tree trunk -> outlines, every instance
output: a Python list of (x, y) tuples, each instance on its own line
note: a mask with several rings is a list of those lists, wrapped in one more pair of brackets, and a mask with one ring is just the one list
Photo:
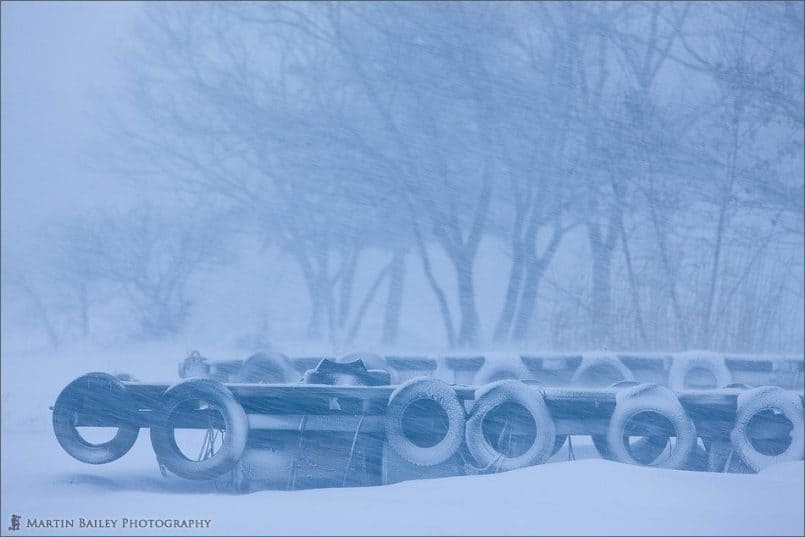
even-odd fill
[(307, 335), (309, 339), (316, 340), (320, 340), (324, 337), (325, 323), (332, 324), (332, 301), (328, 299), (329, 291), (329, 283), (326, 272), (323, 272), (320, 266), (315, 275), (312, 289), (308, 288), (311, 300), (312, 309), (308, 324)]
[(339, 287), (338, 314), (338, 321), (337, 325), (339, 330), (344, 328), (349, 317), (353, 290), (354, 286), (354, 278), (360, 255), (360, 248), (356, 246), (349, 249), (342, 262), (341, 273), (341, 278)]
[(383, 323), (382, 342), (385, 344), (391, 344), (396, 343), (398, 335), (404, 283), (406, 271), (405, 259), (407, 252), (404, 248), (395, 250), (391, 265), (387, 300)]
[(687, 348), (689, 343), (687, 328), (682, 312), (681, 306), (679, 302), (676, 290), (676, 275), (671, 266), (670, 254), (666, 242), (666, 235), (661, 227), (660, 220), (656, 207), (656, 199), (653, 193), (653, 176), (648, 177), (652, 181), (648, 204), (652, 225), (656, 240), (664, 275), (663, 281), (668, 293), (677, 327), (677, 333), (674, 338), (676, 348)]
[(612, 252), (601, 245), (593, 250), (592, 270), (592, 305), (591, 309), (592, 321), (592, 344), (596, 347), (600, 347), (608, 343), (608, 336), (610, 328), (611, 300), (611, 270)]
[(509, 275), (509, 279), (503, 308), (494, 332), (494, 341), (497, 343), (503, 342), (507, 340), (511, 331), (512, 322), (514, 318), (515, 310), (522, 285), (524, 269), (524, 259), (522, 247), (515, 247), (513, 255), (512, 264)]
[(599, 224), (588, 224), (588, 236), (592, 258), (592, 302), (591, 306), (592, 324), (592, 345), (600, 347), (608, 343), (611, 321), (611, 265), (617, 239), (617, 225), (620, 217), (620, 213), (617, 207), (613, 207), (608, 217), (606, 234), (602, 235)]
[(413, 222), (413, 229), (417, 246), (425, 275), (438, 303), (449, 347), (454, 347), (456, 342), (451, 312), (444, 292), (433, 274), (431, 265), (426, 246), (421, 234), (415, 216)]
[(644, 347), (648, 345), (648, 340), (643, 319), (642, 309), (640, 303), (638, 285), (635, 273), (634, 273), (631, 255), (627, 236), (623, 222), (622, 215), (618, 220), (618, 224), (629, 281), (630, 293), (633, 308), (636, 318), (637, 327), (641, 342)]
[(527, 338), (529, 326), (534, 315), (539, 287), (545, 268), (549, 265), (555, 254), (566, 230), (560, 229), (559, 224), (555, 224), (550, 241), (541, 256), (537, 253), (537, 228), (535, 224), (527, 234), (526, 265), (525, 269), (526, 275), (517, 309), (516, 322), (512, 336), (512, 340), (521, 342)]
[(351, 345), (354, 341), (359, 331), (367, 310), (383, 280), (388, 274), (391, 268), (390, 264), (384, 267), (377, 275), (373, 283), (364, 298), (359, 307), (345, 341), (346, 345)]
[(718, 219), (715, 234), (715, 242), (713, 254), (713, 258), (709, 280), (702, 321), (699, 328), (699, 345), (703, 348), (709, 348), (711, 343), (712, 329), (711, 322), (712, 310), (714, 304), (722, 251), (722, 247), (725, 225), (727, 200), (724, 196), (720, 205)]
[(529, 264), (520, 299), (515, 326), (512, 336), (512, 340), (519, 342), (525, 341), (528, 335), (528, 328), (536, 310), (536, 299), (540, 283), (544, 270), (544, 266), (540, 261), (536, 261)]
[(289, 248), (293, 256), (296, 260), (302, 273), (306, 288), (310, 301), (310, 312), (306, 329), (306, 338), (312, 340), (321, 340), (323, 329), (322, 331), (325, 309), (325, 305), (323, 301), (323, 295), (320, 291), (321, 285), (319, 272), (313, 266), (304, 248), (296, 243), (291, 243)]
[(25, 290), (31, 299), (35, 308), (36, 313), (48, 337), (49, 342), (52, 348), (57, 349), (60, 343), (60, 338), (51, 320), (46, 307), (43, 302), (39, 294), (27, 281), (23, 281), (22, 286)]
[(473, 279), (473, 268), (471, 262), (467, 260), (467, 256), (463, 256), (456, 265), (456, 270), (461, 320), (458, 339), (458, 345), (461, 347), (472, 347), (478, 343), (478, 334), (480, 322), (477, 311), (475, 299)]
[(701, 321), (699, 341), (701, 346), (706, 348), (710, 346), (710, 339), (712, 330), (711, 319), (718, 280), (722, 249), (727, 217), (727, 210), (735, 178), (739, 146), (740, 109), (737, 100), (733, 108), (732, 127), (732, 140), (729, 157), (727, 184), (726, 188), (721, 192), (721, 201), (719, 205), (719, 214), (716, 226), (713, 253), (713, 257), (702, 323)]

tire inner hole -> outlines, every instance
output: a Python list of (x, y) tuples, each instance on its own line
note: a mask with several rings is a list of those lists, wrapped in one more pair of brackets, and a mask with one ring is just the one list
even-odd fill
[(521, 404), (512, 402), (506, 402), (489, 411), (484, 418), (482, 424), (482, 431), (485, 439), (492, 448), (506, 457), (511, 458), (519, 457), (528, 451), (535, 441), (537, 432), (537, 425), (531, 413)]
[(223, 414), (219, 408), (210, 402), (199, 400), (190, 400), (177, 405), (171, 413), (168, 420), (168, 424), (172, 433), (173, 441), (181, 454), (190, 461), (203, 461), (215, 455), (222, 448), (225, 438), (225, 423)]
[(667, 417), (657, 411), (643, 411), (632, 416), (626, 423), (624, 427), (623, 444), (634, 460), (643, 465), (649, 465), (660, 462), (665, 454), (669, 454), (674, 449), (676, 442), (676, 436), (669, 437), (668, 432), (675, 433), (675, 427)]
[[(767, 456), (778, 456), (785, 452), (790, 446), (792, 441), (791, 434), (794, 425), (781, 413), (772, 409), (767, 409), (754, 415), (747, 424), (746, 433), (753, 448), (760, 453)], [(764, 430), (771, 427), (782, 429), (774, 434), (774, 438), (768, 438), (768, 431), (764, 435)]]
[(684, 382), (685, 386), (692, 389), (705, 389), (718, 388), (717, 384), (717, 380), (713, 372), (706, 368), (700, 367), (696, 367), (688, 371), (685, 377)]
[(427, 398), (422, 398), (413, 402), (403, 411), (402, 424), (403, 433), (408, 440), (416, 446), (426, 448), (435, 446), (446, 437), (449, 427), (449, 418), (444, 408), (437, 401)]

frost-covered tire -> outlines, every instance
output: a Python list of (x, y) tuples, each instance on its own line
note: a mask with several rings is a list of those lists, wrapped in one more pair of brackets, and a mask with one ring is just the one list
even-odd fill
[(724, 387), (732, 382), (732, 372), (728, 369), (722, 356), (715, 354), (698, 354), (700, 355), (687, 356), (681, 355), (674, 358), (668, 374), (668, 385), (671, 389), (678, 390), (688, 389), (687, 378), (690, 373), (695, 370), (704, 370), (714, 377), (714, 385), (705, 389)]
[(559, 452), (566, 442), (569, 435), (556, 435), (554, 445), (550, 456), (552, 456)]
[[(76, 379), (63, 389), (54, 404), (52, 422), (55, 435), (59, 443), (66, 452), (79, 461), (91, 464), (102, 464), (114, 461), (126, 454), (135, 443), (139, 433), (139, 426), (134, 423), (137, 409), (133, 400), (126, 388), (118, 378), (106, 373), (95, 372), (84, 375)], [(75, 426), (76, 414), (84, 408), (101, 409), (108, 409), (111, 415), (121, 420), (116, 435), (109, 441), (98, 444), (90, 443), (83, 438)]]
[[(629, 450), (637, 462), (642, 464), (646, 461), (653, 461), (666, 449), (669, 439), (666, 437), (646, 437), (638, 439), (634, 444), (630, 444)], [(608, 460), (615, 460), (609, 451), (608, 438), (606, 435), (592, 435), (592, 440), (595, 448), (602, 458)]]
[(707, 471), (721, 473), (725, 472), (746, 474), (755, 473), (742, 459), (735, 451), (729, 440), (721, 439), (715, 439), (707, 443), (706, 449), (707, 457)]
[(609, 453), (606, 435), (591, 435), (591, 439), (596, 450), (601, 458), (608, 460), (611, 460), (612, 458)]
[[(724, 462), (726, 461), (726, 457), (729, 453), (734, 451), (729, 440), (728, 434), (730, 430), (721, 431), (727, 433), (727, 437), (721, 436), (703, 436), (702, 440), (704, 447), (708, 454), (708, 460), (712, 458), (715, 465), (721, 464), (722, 468), (715, 470), (708, 469), (708, 471), (715, 471), (719, 472), (723, 471)], [(745, 390), (753, 388), (753, 386), (743, 383), (732, 382), (722, 387), (729, 390)], [(715, 449), (713, 457), (710, 456), (711, 446), (720, 445), (720, 449)], [(735, 459), (740, 461), (740, 457), (736, 455)], [(711, 465), (708, 461), (708, 467)]]
[[(608, 460), (612, 460), (608, 447), (607, 434), (602, 434), (600, 435), (591, 435), (591, 439), (596, 450), (601, 458)], [(620, 389), (638, 385), (641, 383), (635, 380), (623, 380), (614, 383), (608, 387)]]
[(299, 375), (294, 370), (287, 356), (281, 353), (271, 352), (258, 352), (245, 360), (233, 378), (233, 382), (252, 383), (279, 384), (288, 382), (292, 380), (298, 380)]
[[(643, 384), (623, 389), (616, 396), (616, 406), (610, 421), (607, 437), (607, 450), (613, 459), (622, 462), (639, 465), (657, 466), (667, 468), (682, 468), (696, 444), (697, 438), (695, 427), (674, 393), (667, 388), (654, 384)], [(647, 412), (659, 414), (669, 421), (675, 429), (677, 441), (669, 456), (663, 461), (655, 459), (648, 462), (641, 456), (635, 456), (628, 445), (628, 437), (624, 435), (629, 421), (638, 415)]]
[[(805, 451), (805, 426), (803, 422), (803, 407), (799, 395), (775, 386), (765, 386), (747, 390), (739, 394), (737, 404), (736, 422), (730, 436), (731, 443), (736, 452), (748, 466), (757, 472), (768, 466), (779, 462), (795, 460), (801, 460)], [(788, 421), (792, 424), (791, 441), (787, 448), (778, 455), (767, 455), (760, 452), (753, 446), (749, 438), (747, 429), (752, 418), (765, 411), (772, 411), (776, 413), (782, 413)]]
[[(419, 466), (434, 466), (447, 460), (455, 454), (462, 445), (466, 420), (464, 407), (453, 388), (441, 380), (428, 377), (421, 377), (408, 380), (396, 388), (390, 396), (386, 416), (386, 442), (402, 459)], [(446, 432), (443, 437), (434, 443), (415, 443), (406, 431), (406, 413), (412, 405), (422, 401), (431, 401), (440, 406), (447, 418)]]
[(527, 368), (522, 362), (518, 356), (510, 360), (497, 362), (487, 361), (481, 368), (476, 375), (474, 383), (478, 385), (483, 385), (504, 380), (511, 380), (530, 379), (531, 375)]
[(575, 386), (588, 387), (600, 387), (607, 386), (619, 381), (629, 381), (634, 380), (634, 374), (614, 355), (612, 356), (600, 356), (584, 357), (581, 363), (574, 373), (571, 379), (571, 384)]
[[(503, 471), (544, 463), (552, 454), (556, 441), (555, 425), (540, 389), (515, 380), (503, 380), (488, 385), (476, 394), (476, 399), (467, 422), (466, 431), (466, 442), (469, 452), (481, 467), (486, 468), (493, 466)], [(489, 412), (506, 403), (514, 403), (520, 405), (528, 411), (536, 426), (534, 441), (524, 453), (515, 457), (508, 457), (497, 451), (484, 436), (484, 421)]]
[[(219, 382), (209, 379), (186, 379), (167, 389), (164, 394), (150, 433), (152, 445), (159, 463), (175, 474), (188, 479), (212, 479), (229, 471), (241, 457), (245, 448), (249, 428), (246, 414), (229, 389)], [(205, 402), (217, 411), (223, 418), (225, 434), (221, 448), (209, 458), (198, 461), (193, 461), (185, 456), (176, 443), (173, 418), (181, 405), (198, 401)]]

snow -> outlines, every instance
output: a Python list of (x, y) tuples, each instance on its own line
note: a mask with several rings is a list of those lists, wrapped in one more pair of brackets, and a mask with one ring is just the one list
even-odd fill
[[(662, 534), (803, 535), (803, 462), (783, 463), (757, 475), (715, 474), (644, 468), (595, 459), (553, 463), (494, 475), (468, 476), (412, 481), (379, 487), (292, 491), (263, 491), (245, 495), (220, 494), (207, 485), (160, 476), (146, 438), (141, 438), (130, 454), (114, 463), (98, 467), (83, 465), (65, 455), (48, 432), (20, 433), (7, 437), (3, 452), (3, 520), (8, 522), (11, 513), (44, 518), (168, 518), (211, 519), (210, 530), (175, 530), (176, 534), (306, 535), (489, 534), (602, 534), (645, 535)], [(27, 528), (22, 535), (49, 534)], [(157, 529), (138, 533), (162, 534)]]
[[(756, 475), (700, 473), (631, 466), (598, 459), (587, 438), (573, 438), (577, 460), (568, 462), (566, 446), (547, 464), (493, 475), (479, 475), (408, 481), (386, 486), (288, 491), (261, 491), (243, 495), (220, 492), (214, 485), (161, 476), (145, 430), (127, 456), (107, 465), (91, 466), (72, 459), (59, 447), (50, 428), (48, 405), (52, 404), (60, 389), (77, 375), (92, 370), (127, 370), (142, 379), (176, 379), (176, 364), (186, 353), (176, 346), (106, 350), (76, 349), (59, 353), (3, 353), (2, 485), (2, 530), (6, 529), (12, 513), (22, 515), (20, 535), (73, 534), (199, 534), (284, 535), (511, 534), (734, 535), (803, 535), (804, 466), (801, 460), (772, 466)], [(210, 519), (210, 529), (120, 529), (121, 519)], [(24, 527), (28, 518), (46, 519), (75, 519), (75, 528), (37, 529)], [(114, 519), (118, 525), (114, 530), (78, 528), (79, 519)], [(52, 363), (59, 363), (58, 372), (47, 372)]]

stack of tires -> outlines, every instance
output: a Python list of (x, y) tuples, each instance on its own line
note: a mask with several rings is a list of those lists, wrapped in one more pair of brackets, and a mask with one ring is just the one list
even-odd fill
[[(405, 380), (394, 388), (384, 408), (364, 409), (362, 400), (340, 397), (319, 404), (335, 404), (343, 416), (360, 417), (355, 432), (331, 432), (304, 430), (308, 413), (326, 413), (327, 409), (291, 408), (296, 402), (288, 400), (288, 414), (301, 417), (298, 429), (255, 430), (244, 406), (222, 382), (201, 376), (186, 378), (163, 391), (147, 417), (153, 451), (162, 470), (187, 479), (213, 480), (241, 490), (369, 485), (432, 477), (505, 471), (544, 463), (565, 444), (567, 430), (558, 429), (543, 386), (516, 378), (523, 372), (486, 369), (479, 372), (489, 380), (472, 392), (428, 375)], [(616, 357), (599, 356), (582, 364), (572, 379), (579, 392), (607, 384), (615, 400), (605, 429), (591, 436), (593, 444), (603, 458), (624, 463), (677, 469), (743, 472), (757, 472), (774, 463), (802, 459), (805, 449), (805, 421), (801, 395), (778, 387), (753, 387), (728, 383), (723, 389), (736, 395), (734, 412), (719, 420), (732, 426), (716, 430), (707, 424), (707, 416), (689, 415), (679, 398), (680, 391), (659, 384), (638, 382)], [(53, 425), (58, 441), (69, 454), (85, 463), (102, 464), (121, 458), (134, 444), (144, 419), (125, 382), (111, 374), (91, 373), (73, 381), (60, 393), (53, 410)], [(301, 377), (285, 355), (258, 353), (245, 360), (235, 375), (234, 382), (280, 384), (292, 381), (336, 385), (390, 385), (389, 372), (370, 368), (384, 365), (381, 357), (366, 354), (345, 356), (337, 361), (323, 360)], [(118, 426), (113, 439), (98, 444), (87, 441), (76, 426), (79, 412), (92, 407), (98, 420)], [(709, 367), (710, 378), (700, 372), (693, 376), (719, 383), (729, 379), (716, 361), (692, 357), (672, 372), (674, 383), (689, 385), (692, 371)], [(204, 435), (200, 451), (191, 453), (183, 447), (182, 430), (190, 428)], [(360, 431), (366, 413), (383, 414), (382, 432)], [(698, 390), (711, 388), (701, 381)]]
[(391, 394), (386, 415), (386, 449), (384, 455), (384, 482), (394, 482), (411, 478), (436, 477), (468, 473), (504, 471), (545, 462), (555, 450), (556, 436), (554, 424), (540, 388), (515, 380), (501, 380), (485, 385), (477, 394), (468, 413), (453, 387), (440, 380), (431, 378), (416, 378), (403, 383)]
[[(420, 378), (411, 380), (398, 387), (391, 396), (386, 417), (386, 451), (384, 455), (384, 482), (467, 473), (504, 471), (544, 463), (562, 446), (566, 438), (559, 434), (540, 386), (513, 380), (501, 380), (486, 385), (476, 393), (474, 402), (468, 412), (452, 387), (437, 379)], [(591, 436), (601, 458), (629, 464), (699, 471), (759, 471), (770, 464), (803, 458), (803, 402), (798, 395), (778, 387), (746, 388), (738, 396), (734, 425), (721, 435), (710, 430), (701, 435), (674, 391), (662, 385), (627, 380), (614, 383), (615, 403), (605, 434)]]

